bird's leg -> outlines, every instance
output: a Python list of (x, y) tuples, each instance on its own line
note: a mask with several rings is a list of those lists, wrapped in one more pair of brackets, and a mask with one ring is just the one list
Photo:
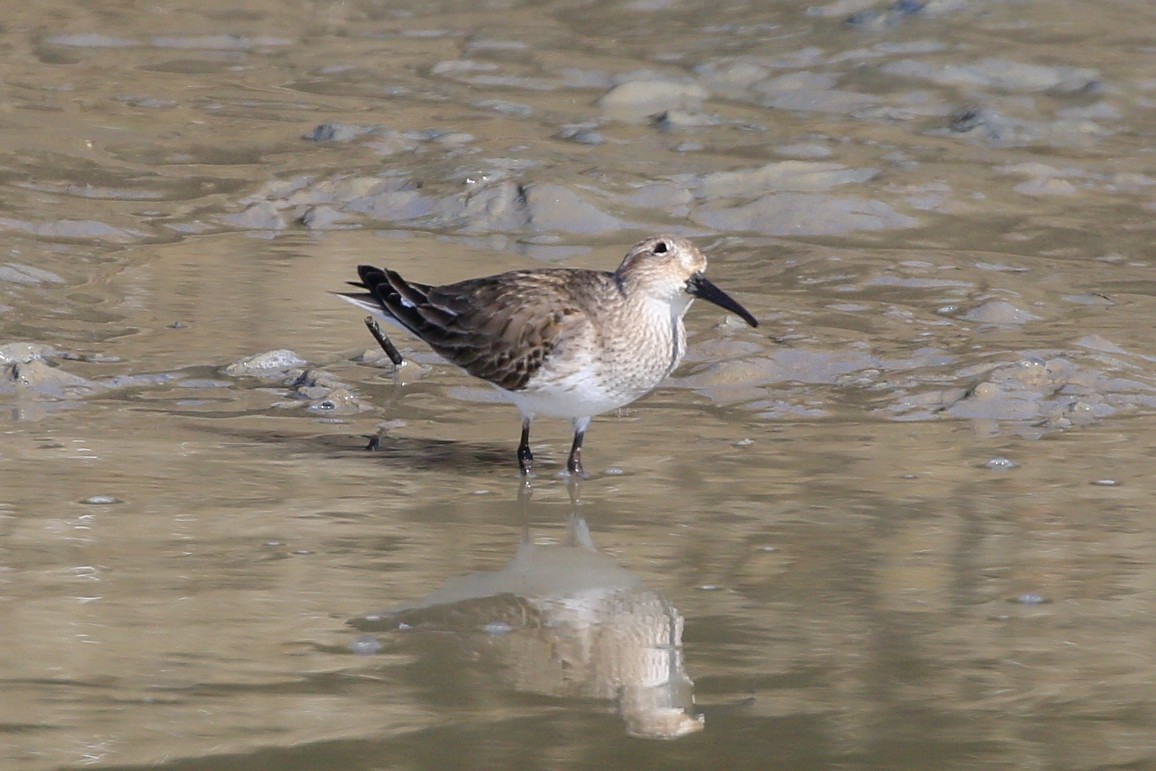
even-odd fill
[(529, 443), (529, 435), (532, 418), (523, 416), (522, 427), (521, 440), (518, 448), (517, 455), (521, 472), (525, 477), (530, 474), (533, 462), (533, 457)]
[(377, 322), (371, 315), (365, 318), (365, 324), (380, 346), (390, 359), (395, 367), (400, 367), (405, 361), (402, 355), (388, 337), (384, 333)]
[(573, 476), (586, 479), (587, 475), (583, 468), (581, 460), (581, 447), (584, 439), (585, 433), (591, 419), (587, 417), (581, 418), (573, 418), (572, 423), (574, 433), (574, 437), (567, 463), (567, 470)]
[[(364, 322), (375, 339), (390, 359), (395, 368), (394, 373), (405, 363), (405, 359), (392, 342), (384, 333), (373, 316), (366, 316)], [(383, 430), (379, 428), (378, 433), (369, 439), (366, 451), (378, 451), (381, 447), (381, 442)]]

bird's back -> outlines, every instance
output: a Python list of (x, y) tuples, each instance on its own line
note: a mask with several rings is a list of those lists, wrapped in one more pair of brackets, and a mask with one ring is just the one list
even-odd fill
[(515, 271), (438, 286), (409, 282), (395, 272), (364, 266), (359, 269), (363, 285), (389, 314), (432, 347), (439, 355), (471, 374), (512, 392), (524, 389), (554, 352), (592, 334), (591, 318), (608, 293), (617, 291), (612, 273), (562, 268)]

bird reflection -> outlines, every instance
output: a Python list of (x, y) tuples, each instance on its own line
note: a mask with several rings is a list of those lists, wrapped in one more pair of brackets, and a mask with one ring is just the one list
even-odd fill
[(578, 503), (576, 486), (571, 485), (571, 510), (564, 537), (558, 544), (538, 544), (531, 539), (528, 520), (529, 481), (519, 494), (523, 509), (522, 537), (514, 557), (501, 570), (476, 572), (452, 578), (427, 596), (369, 620), (354, 622), (359, 628), (452, 632), (467, 639), (471, 648), (481, 648), (499, 676), (516, 690), (559, 697), (613, 700), (629, 735), (670, 740), (703, 729), (705, 719), (693, 709), (693, 683), (684, 670), (681, 643), (684, 619), (667, 599), (643, 586), (638, 578), (596, 549)]

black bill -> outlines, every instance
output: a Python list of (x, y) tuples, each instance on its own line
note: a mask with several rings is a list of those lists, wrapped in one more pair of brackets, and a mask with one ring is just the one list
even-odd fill
[(686, 283), (687, 291), (692, 295), (712, 303), (738, 315), (752, 327), (757, 327), (758, 323), (751, 313), (740, 304), (708, 280), (700, 273), (695, 273)]

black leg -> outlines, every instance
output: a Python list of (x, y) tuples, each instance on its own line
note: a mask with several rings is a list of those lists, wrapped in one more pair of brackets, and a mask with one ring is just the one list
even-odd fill
[(529, 443), (529, 435), (532, 419), (523, 417), (521, 439), (517, 453), (521, 473), (528, 476), (530, 474), (533, 462), (533, 458)]
[(404, 359), (396, 347), (388, 337), (382, 331), (376, 320), (371, 316), (365, 318), (366, 326), (387, 355), (395, 367), (399, 367), (404, 363)]
[(581, 448), (585, 433), (585, 429), (579, 429), (575, 431), (573, 442), (567, 463), (567, 468), (571, 475), (583, 478), (587, 477), (581, 461)]

